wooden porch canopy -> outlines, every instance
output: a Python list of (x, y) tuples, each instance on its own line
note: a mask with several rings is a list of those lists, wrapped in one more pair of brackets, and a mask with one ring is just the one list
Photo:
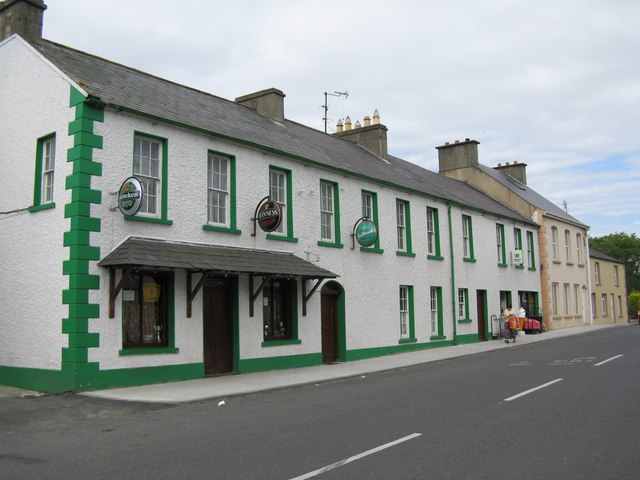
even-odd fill
[[(297, 277), (302, 278), (303, 315), (306, 315), (306, 306), (308, 301), (324, 279), (339, 276), (287, 252), (280, 252), (214, 245), (179, 242), (137, 237), (130, 237), (100, 261), (97, 265), (110, 268), (109, 317), (115, 317), (115, 301), (126, 280), (136, 269), (149, 268), (161, 270), (172, 269), (184, 269), (187, 273), (187, 317), (191, 317), (191, 303), (210, 274), (237, 274), (244, 273), (249, 275), (250, 317), (254, 312), (254, 302), (272, 276)], [(123, 268), (123, 275), (117, 285), (115, 272), (116, 268)], [(202, 275), (192, 289), (192, 276), (195, 272)], [(256, 276), (262, 277), (262, 282), (254, 292), (254, 280)], [(317, 280), (314, 286), (307, 292), (307, 280)]]

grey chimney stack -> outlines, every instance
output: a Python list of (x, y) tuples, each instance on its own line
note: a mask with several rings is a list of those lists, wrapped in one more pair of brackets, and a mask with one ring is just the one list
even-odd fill
[(467, 138), (462, 142), (456, 140), (453, 144), (445, 143), (445, 145), (437, 147), (439, 160), (439, 171), (441, 172), (463, 168), (477, 166), (479, 165), (478, 156), (478, 147), (479, 142), (475, 140), (471, 140)]
[(16, 33), (28, 41), (35, 41), (42, 38), (42, 32), (44, 11), (47, 7), (42, 0), (6, 0), (0, 4), (0, 41), (1, 41)]
[(499, 164), (493, 169), (503, 171), (508, 174), (515, 178), (522, 183), (526, 185), (527, 184), (526, 171), (527, 164), (523, 163), (519, 163), (517, 160), (512, 163), (507, 162), (505, 165)]
[(351, 129), (351, 121), (348, 116), (345, 120), (345, 128), (343, 131), (341, 121), (337, 125), (337, 131), (334, 136), (356, 143), (367, 149), (382, 158), (386, 158), (388, 154), (387, 137), (387, 127), (380, 123), (380, 117), (377, 110), (374, 113), (374, 125), (371, 124), (371, 117), (364, 117), (364, 126), (360, 125), (359, 120), (356, 124), (355, 128)]
[(285, 119), (284, 114), (284, 100), (285, 94), (281, 91), (275, 88), (272, 88), (246, 95), (235, 99), (235, 103), (249, 107), (267, 117), (271, 119), (282, 123)]

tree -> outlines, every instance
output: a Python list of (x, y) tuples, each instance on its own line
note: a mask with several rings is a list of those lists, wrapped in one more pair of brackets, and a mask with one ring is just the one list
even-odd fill
[(630, 294), (629, 293), (628, 301), (629, 309), (632, 316), (635, 316), (638, 310), (638, 307), (640, 307), (640, 292), (634, 292)]
[(636, 237), (635, 233), (630, 234), (622, 233), (616, 233), (598, 237), (590, 238), (589, 244), (593, 247), (625, 264), (627, 288), (629, 292), (636, 292), (640, 291), (640, 238)]

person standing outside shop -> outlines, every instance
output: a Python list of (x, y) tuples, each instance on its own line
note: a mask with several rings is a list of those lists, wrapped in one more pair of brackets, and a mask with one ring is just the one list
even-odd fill
[(503, 317), (505, 318), (509, 332), (509, 336), (504, 342), (509, 343), (509, 338), (510, 336), (515, 344), (516, 340), (517, 331), (519, 327), (519, 321), (511, 305), (509, 303), (506, 308), (503, 312)]

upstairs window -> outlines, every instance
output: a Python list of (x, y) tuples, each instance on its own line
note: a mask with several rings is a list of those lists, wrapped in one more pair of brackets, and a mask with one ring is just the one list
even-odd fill
[(554, 225), (552, 228), (551, 226), (551, 247), (552, 259), (557, 261), (558, 259), (558, 246), (557, 248), (558, 240), (558, 233), (557, 229)]
[(462, 232), (463, 254), (463, 259), (467, 261), (474, 261), (473, 231), (472, 226), (472, 218), (467, 215), (462, 215)]
[(33, 212), (42, 209), (54, 207), (54, 184), (56, 139), (55, 134), (51, 134), (38, 139), (36, 146), (35, 180), (34, 185), (33, 205), (28, 209)]
[(506, 265), (506, 251), (504, 241), (504, 226), (500, 224), (496, 224), (496, 237), (497, 259), (499, 265)]
[(432, 258), (441, 258), (440, 242), (439, 235), (439, 223), (438, 210), (435, 208), (427, 207), (427, 240), (428, 256)]
[(216, 226), (229, 227), (229, 158), (218, 155), (210, 152), (208, 156), (208, 223)]
[(571, 262), (571, 244), (570, 246), (571, 235), (569, 230), (565, 230), (564, 234), (565, 238), (565, 258), (566, 262)]
[(151, 217), (158, 217), (160, 213), (159, 195), (161, 195), (162, 163), (162, 142), (152, 138), (136, 135), (134, 139), (134, 148), (133, 173), (138, 179), (142, 185), (144, 194), (139, 214)]

